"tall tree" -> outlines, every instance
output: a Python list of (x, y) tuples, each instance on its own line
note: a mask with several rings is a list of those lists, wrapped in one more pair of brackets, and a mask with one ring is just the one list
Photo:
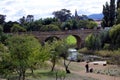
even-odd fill
[(34, 16), (32, 15), (27, 15), (26, 21), (29, 22), (33, 22), (34, 20)]
[(103, 5), (103, 13), (104, 17), (103, 18), (102, 23), (103, 29), (105, 27), (109, 27), (109, 22), (110, 24), (109, 19), (109, 5), (107, 1), (105, 5)]
[(70, 10), (64, 9), (59, 10), (61, 11), (54, 11), (53, 14), (55, 17), (56, 18), (57, 18), (62, 22), (63, 22), (69, 19), (71, 16)]
[(25, 17), (23, 15), (23, 17), (19, 19), (19, 23), (23, 26), (25, 25), (26, 21)]
[(104, 17), (102, 22), (102, 26), (105, 27), (111, 27), (115, 24), (116, 14), (115, 1), (116, 0), (110, 0), (110, 4), (109, 6), (107, 1), (105, 6), (103, 6), (103, 13)]
[(117, 11), (116, 20), (116, 24), (120, 24), (120, 8), (118, 8)]
[(117, 0), (117, 9), (120, 8), (120, 0)]
[(120, 0), (117, 0), (117, 7), (116, 20), (116, 24), (120, 24)]
[(112, 27), (115, 23), (115, 18), (116, 14), (115, 9), (115, 0), (110, 0), (110, 27)]
[(51, 45), (51, 46), (50, 59), (52, 63), (52, 66), (51, 71), (53, 71), (57, 62), (60, 60), (60, 55), (59, 57), (60, 53), (59, 51), (58, 53), (58, 46), (60, 49), (59, 45), (60, 45), (58, 41), (56, 40), (57, 41), (53, 41)]

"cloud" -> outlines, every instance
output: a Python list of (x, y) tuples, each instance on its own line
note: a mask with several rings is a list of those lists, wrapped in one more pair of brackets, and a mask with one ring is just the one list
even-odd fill
[(60, 10), (64, 8), (70, 10), (73, 15), (75, 11), (76, 8), (77, 10), (79, 15), (85, 14), (86, 15), (92, 14), (95, 13), (100, 13), (102, 12), (102, 8), (103, 4), (105, 4), (106, 1), (109, 2), (109, 0), (88, 0), (90, 1), (86, 0), (0, 0), (0, 6), (1, 4), (0, 10), (0, 14), (4, 14), (8, 16), (6, 17), (7, 21), (11, 20), (13, 21), (17, 20), (23, 16), (25, 16), (29, 14), (33, 15), (37, 18), (36, 19), (48, 17), (53, 16), (52, 13), (54, 11)]

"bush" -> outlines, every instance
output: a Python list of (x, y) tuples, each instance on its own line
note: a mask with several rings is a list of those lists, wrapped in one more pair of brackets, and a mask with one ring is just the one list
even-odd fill
[(119, 49), (114, 51), (112, 57), (112, 61), (116, 64), (120, 66), (120, 47)]
[(103, 50), (104, 49), (105, 50), (109, 50), (110, 48), (110, 44), (106, 44), (108, 43), (104, 44)]
[(60, 28), (58, 26), (51, 24), (43, 26), (39, 29), (42, 31), (60, 31)]
[(85, 47), (86, 48), (79, 49), (78, 52), (86, 54), (94, 54), (94, 51), (93, 50), (89, 50)]
[(101, 51), (96, 51), (95, 54), (103, 57), (111, 57), (113, 53), (113, 51), (105, 50), (99, 50)]

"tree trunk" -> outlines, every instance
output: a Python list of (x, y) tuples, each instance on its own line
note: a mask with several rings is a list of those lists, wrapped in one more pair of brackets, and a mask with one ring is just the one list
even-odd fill
[(69, 65), (71, 61), (70, 60), (68, 64), (67, 65), (64, 58), (64, 64), (66, 72), (67, 73), (71, 73), (69, 69), (68, 68)]
[(51, 71), (53, 71), (55, 67), (56, 62), (57, 61), (53, 60), (52, 65), (53, 63)]
[(19, 80), (25, 80), (25, 69), (21, 69), (19, 75)]
[(22, 71), (20, 70), (19, 76), (19, 80), (21, 80), (22, 75)]
[(69, 71), (68, 66), (65, 67), (66, 73), (70, 73), (70, 69)]
[(31, 74), (34, 74), (33, 68), (31, 66), (30, 71), (31, 69)]
[(22, 80), (25, 80), (25, 70), (23, 70), (23, 73)]

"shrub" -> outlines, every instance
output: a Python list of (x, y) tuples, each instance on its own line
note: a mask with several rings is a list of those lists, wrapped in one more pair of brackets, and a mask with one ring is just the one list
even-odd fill
[(99, 50), (101, 51), (96, 51), (95, 53), (100, 56), (105, 57), (111, 57), (113, 53), (113, 51), (105, 50)]
[(89, 50), (85, 47), (86, 48), (79, 49), (78, 52), (86, 54), (94, 54), (94, 51), (93, 50)]

